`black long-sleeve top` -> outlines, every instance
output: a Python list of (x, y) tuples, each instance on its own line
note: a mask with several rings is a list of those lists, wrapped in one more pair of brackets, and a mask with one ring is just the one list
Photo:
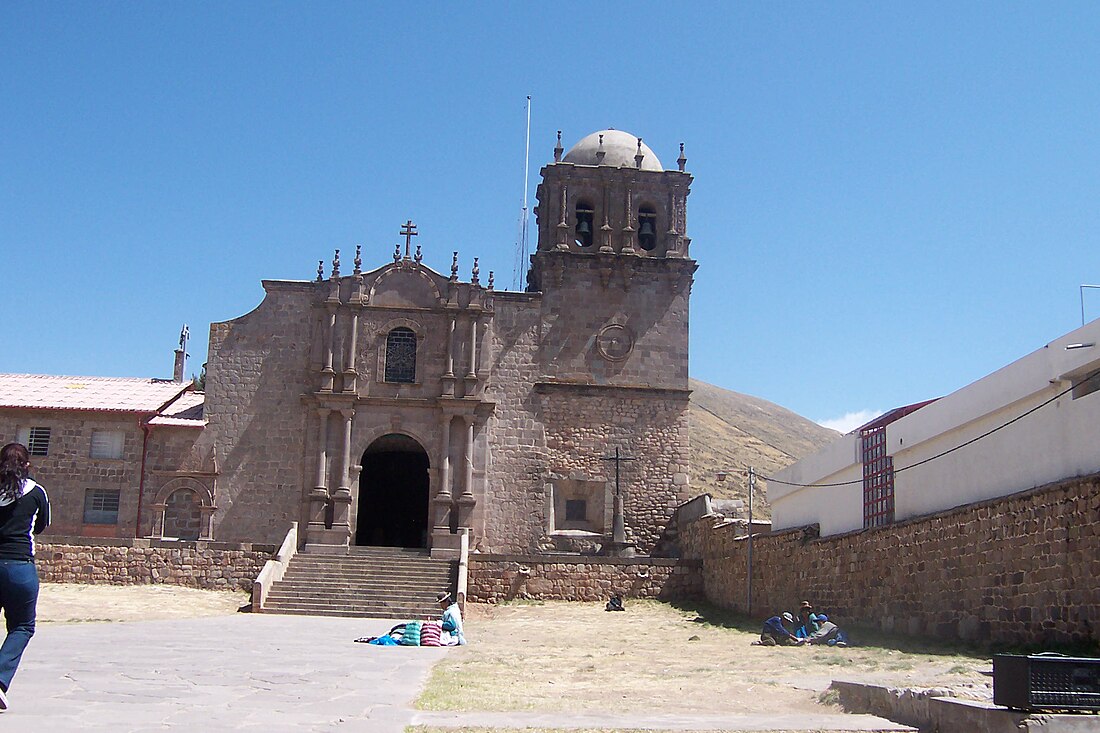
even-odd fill
[(43, 487), (30, 479), (26, 479), (23, 484), (21, 494), (13, 500), (0, 504), (0, 559), (11, 560), (34, 560), (34, 536), (46, 529), (50, 522), (50, 507), (48, 497)]

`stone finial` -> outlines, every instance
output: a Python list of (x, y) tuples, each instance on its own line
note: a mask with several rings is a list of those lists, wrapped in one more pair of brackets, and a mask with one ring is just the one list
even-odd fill
[(683, 172), (685, 169), (687, 160), (684, 151), (684, 142), (680, 142), (679, 146), (680, 152), (679, 158), (677, 159), (678, 167), (679, 171)]
[(471, 279), (471, 284), (478, 285), (479, 283), (479, 258), (475, 257), (473, 260), (473, 263)]
[(487, 286), (487, 289), (491, 291), (494, 289), (494, 271), (490, 271), (489, 274)]
[(334, 256), (332, 267), (332, 271), (331, 275), (332, 279), (337, 279), (340, 275), (340, 250), (336, 248)]
[(603, 134), (600, 134), (598, 138), (598, 148), (595, 156), (597, 160), (597, 164), (601, 164), (607, 152), (603, 148)]
[(319, 260), (317, 271), (317, 282), (321, 282), (324, 278), (323, 272), (323, 260)]
[(561, 130), (557, 130), (557, 143), (554, 149), (554, 158), (555, 162), (560, 162), (562, 157), (563, 149), (561, 140), (562, 132)]
[(458, 271), (459, 267), (458, 262), (458, 252), (454, 250), (452, 260), (450, 278), (452, 282), (458, 280)]
[(361, 254), (361, 245), (356, 245), (355, 258), (353, 262), (354, 266), (354, 270), (353, 274), (357, 275), (361, 274), (361, 267), (362, 263)]
[(421, 245), (418, 244), (417, 249), (416, 247), (414, 259), (415, 263), (420, 264), (422, 261), (422, 252)]
[(643, 143), (642, 138), (638, 137), (637, 140), (637, 151), (634, 157), (636, 165), (636, 167), (640, 169), (645, 156), (642, 152), (642, 145)]

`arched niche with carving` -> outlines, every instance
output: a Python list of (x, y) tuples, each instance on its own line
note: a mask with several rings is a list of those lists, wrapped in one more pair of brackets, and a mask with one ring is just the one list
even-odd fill
[(155, 538), (193, 540), (212, 540), (212, 519), (215, 508), (212, 491), (201, 479), (193, 477), (176, 477), (169, 480), (159, 488), (152, 506), (153, 514), (153, 523), (151, 536)]

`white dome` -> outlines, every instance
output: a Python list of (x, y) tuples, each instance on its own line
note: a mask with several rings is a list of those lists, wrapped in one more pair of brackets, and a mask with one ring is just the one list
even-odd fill
[[(636, 168), (635, 156), (638, 152), (639, 138), (627, 132), (611, 129), (607, 129), (590, 134), (574, 145), (564, 157), (562, 161), (579, 165), (598, 165)], [(640, 152), (644, 155), (641, 165), (641, 170), (664, 171), (663, 166), (652, 150), (643, 141)], [(604, 155), (601, 161), (596, 155), (601, 149)]]

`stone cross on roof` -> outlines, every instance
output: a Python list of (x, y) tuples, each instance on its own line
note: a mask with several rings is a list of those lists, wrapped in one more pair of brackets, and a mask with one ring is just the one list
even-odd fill
[(414, 236), (418, 236), (418, 232), (416, 230), (416, 226), (411, 220), (407, 220), (402, 226), (400, 234), (406, 238), (405, 251), (405, 259), (410, 259), (410, 254), (411, 238)]

